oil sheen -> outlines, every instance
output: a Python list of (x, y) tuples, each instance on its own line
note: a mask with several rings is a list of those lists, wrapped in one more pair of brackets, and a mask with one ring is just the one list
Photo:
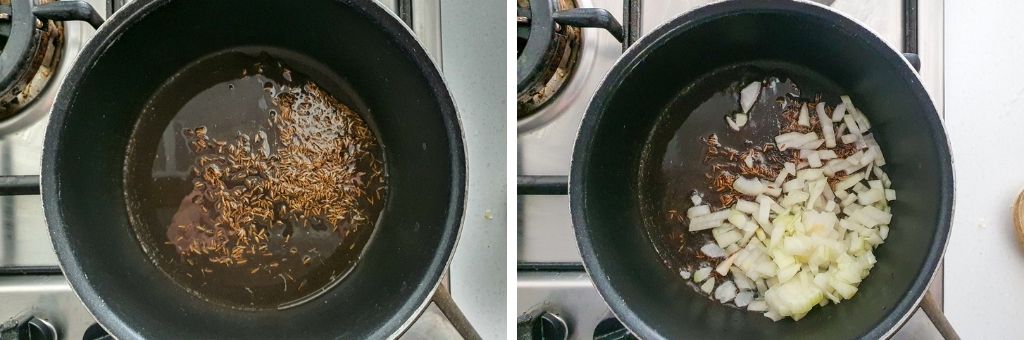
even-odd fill
[(355, 267), (374, 230), (387, 196), (383, 149), (357, 96), (340, 79), (313, 79), (298, 70), (299, 58), (280, 58), (264, 52), (228, 51), (199, 59), (163, 84), (148, 101), (134, 130), (125, 165), (126, 199), (133, 231), (150, 260), (187, 291), (200, 299), (234, 308), (252, 310), (285, 308), (305, 302), (336, 285)]

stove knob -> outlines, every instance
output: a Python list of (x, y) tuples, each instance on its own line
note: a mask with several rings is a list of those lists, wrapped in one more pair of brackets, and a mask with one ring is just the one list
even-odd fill
[(83, 335), (82, 340), (113, 340), (114, 338), (105, 331), (98, 323), (94, 323), (86, 329)]
[(568, 325), (563, 318), (555, 314), (547, 312), (535, 312), (523, 317), (517, 322), (518, 326), (517, 335), (518, 340), (567, 340), (569, 337), (569, 332)]
[(36, 317), (23, 317), (20, 320), (0, 326), (0, 340), (57, 340), (57, 332), (53, 325), (47, 321)]
[(638, 339), (633, 335), (623, 326), (619, 320), (613, 317), (614, 318), (609, 318), (602, 321), (596, 326), (593, 337), (596, 340), (633, 340)]

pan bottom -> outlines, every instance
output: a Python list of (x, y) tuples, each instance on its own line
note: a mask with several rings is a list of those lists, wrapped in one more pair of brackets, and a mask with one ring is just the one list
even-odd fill
[[(287, 308), (311, 299), (337, 284), (356, 265), (380, 215), (386, 192), (383, 150), (370, 126), (360, 115), (336, 99), (307, 76), (266, 51), (229, 51), (214, 54), (191, 64), (160, 87), (147, 104), (132, 135), (125, 167), (126, 200), (135, 234), (149, 259), (183, 288), (201, 299), (239, 309)], [(324, 84), (324, 88), (345, 88), (344, 84)]]

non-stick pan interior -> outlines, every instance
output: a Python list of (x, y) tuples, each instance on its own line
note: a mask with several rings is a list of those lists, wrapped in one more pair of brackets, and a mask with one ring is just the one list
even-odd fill
[[(947, 237), (951, 212), (953, 181), (947, 142), (935, 109), (913, 71), (897, 53), (858, 25), (826, 9), (813, 5), (788, 1), (733, 1), (706, 7), (676, 19), (647, 36), (618, 62), (590, 105), (575, 150), (571, 184), (572, 206), (578, 241), (588, 269), (607, 302), (630, 329), (645, 338), (878, 338), (898, 325), (917, 302), (937, 264)], [(714, 78), (716, 73), (736, 66), (767, 63), (835, 85), (849, 94), (869, 118), (889, 164), (887, 169), (900, 196), (893, 206), (895, 215), (887, 242), (876, 250), (878, 262), (854, 299), (814, 310), (798, 323), (788, 320), (774, 322), (756, 313), (741, 311), (710, 301), (685, 284), (677, 272), (663, 265), (652, 244), (645, 231), (640, 176), (645, 148), (659, 122), (682, 121), (662, 116), (681, 112), (666, 109), (679, 101), (704, 99), (685, 97), (698, 79)]]
[[(225, 0), (221, 1), (136, 1), (109, 20), (71, 71), (55, 106), (47, 136), (43, 191), (48, 221), (61, 262), (70, 282), (102, 324), (120, 337), (231, 338), (381, 338), (394, 334), (429, 298), (454, 247), (463, 206), (464, 158), (459, 127), (453, 103), (436, 69), (401, 23), (372, 2), (320, 0), (295, 3), (284, 1)], [(266, 45), (314, 60), (348, 82), (367, 107), (385, 148), (390, 187), (388, 202), (374, 236), (355, 270), (340, 284), (313, 301), (289, 309), (257, 312), (235, 310), (199, 300), (180, 288), (145, 257), (127, 222), (122, 173), (128, 140), (140, 112), (155, 89), (188, 64), (215, 51)]]

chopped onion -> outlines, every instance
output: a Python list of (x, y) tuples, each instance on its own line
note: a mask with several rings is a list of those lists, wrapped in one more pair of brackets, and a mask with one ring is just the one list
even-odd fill
[(689, 231), (696, 231), (714, 228), (720, 226), (731, 212), (727, 209), (690, 219)]
[(715, 290), (714, 295), (716, 299), (723, 303), (729, 302), (735, 298), (737, 294), (737, 290), (734, 284), (730, 281), (726, 281), (726, 282), (722, 284)]
[(740, 127), (736, 122), (731, 116), (726, 116), (726, 119), (727, 123), (732, 130), (736, 131), (740, 131)]
[(715, 270), (717, 272), (721, 275), (726, 275), (733, 264), (738, 254), (735, 253), (729, 257), (718, 265)]
[(691, 201), (694, 205), (695, 206), (701, 205), (702, 203), (702, 199), (695, 191), (691, 196)]
[[(694, 272), (680, 271), (684, 279), (692, 278), (710, 298), (761, 313), (773, 320), (788, 318), (800, 321), (812, 308), (853, 298), (861, 281), (869, 274), (876, 261), (872, 251), (888, 237), (892, 215), (889, 203), (897, 198), (890, 179), (882, 168), (885, 163), (881, 148), (873, 135), (866, 132), (872, 127), (866, 116), (855, 107), (849, 97), (843, 95), (842, 102), (833, 109), (830, 118), (825, 102), (818, 103), (814, 108), (820, 129), (805, 133), (791, 132), (778, 135), (773, 139), (780, 150), (798, 149), (799, 161), (785, 163), (774, 179), (737, 177), (731, 188), (754, 202), (739, 198), (732, 207), (714, 213), (696, 194), (690, 198), (694, 206), (687, 211), (690, 231), (711, 230), (714, 242), (701, 246), (701, 252), (710, 258), (719, 259), (713, 267), (706, 265)], [(743, 125), (742, 119), (760, 95), (762, 84), (756, 81), (743, 89), (740, 102), (751, 105), (726, 120), (736, 129)], [(765, 162), (757, 152), (742, 156), (740, 162), (750, 169), (757, 162)], [(797, 124), (810, 127), (810, 112), (806, 104), (801, 104)], [(854, 147), (856, 152), (844, 158), (839, 158), (838, 142)], [(722, 280), (717, 287), (711, 271), (717, 272)]]
[(860, 182), (863, 178), (863, 174), (853, 174), (844, 179), (837, 183), (834, 189), (836, 191), (844, 191), (852, 187)]
[(743, 229), (749, 220), (746, 214), (738, 210), (733, 210), (727, 218), (730, 223), (739, 228)]
[(804, 126), (810, 126), (809, 117), (809, 112), (806, 104), (802, 104), (801, 108), (800, 108), (798, 120), (798, 124)]
[(714, 243), (708, 243), (701, 247), (701, 252), (709, 257), (714, 258), (720, 258), (726, 256), (725, 250), (716, 244)]
[(733, 189), (745, 195), (751, 196), (755, 196), (759, 195), (763, 193), (767, 190), (767, 187), (757, 179), (749, 179), (745, 177), (739, 176), (733, 183)]
[(783, 191), (787, 193), (795, 191), (802, 190), (805, 186), (805, 180), (800, 178), (796, 178), (785, 183), (784, 183), (782, 187)]
[(825, 102), (819, 102), (816, 108), (816, 112), (819, 119), (820, 125), (825, 141), (826, 147), (831, 148), (836, 147), (835, 134), (831, 121), (826, 114), (825, 109)]
[(816, 152), (812, 152), (808, 157), (808, 161), (809, 165), (813, 168), (819, 168), (823, 165), (820, 157), (818, 153)]
[(747, 290), (743, 290), (736, 295), (734, 300), (735, 304), (739, 307), (745, 307), (749, 305), (753, 301), (754, 297), (754, 292)]
[(699, 205), (689, 208), (687, 211), (687, 217), (691, 219), (702, 216), (708, 215), (711, 213), (710, 206), (706, 205)]
[(708, 278), (701, 286), (701, 290), (707, 294), (711, 294), (714, 289), (715, 283), (715, 279), (713, 278)]
[(891, 189), (885, 189), (885, 196), (887, 201), (892, 201), (896, 199), (896, 195), (895, 190)]
[(752, 215), (757, 213), (759, 208), (758, 204), (750, 201), (739, 199), (735, 205), (735, 209), (741, 212)]
[(831, 121), (836, 122), (840, 122), (843, 118), (846, 111), (846, 104), (845, 102), (837, 105), (833, 111), (833, 116), (831, 120)]
[(691, 278), (692, 274), (688, 271), (684, 269), (682, 270), (680, 270), (679, 275), (685, 280), (687, 280)]
[(702, 282), (707, 279), (710, 275), (710, 274), (713, 269), (710, 267), (703, 267), (695, 271), (693, 275), (693, 280), (698, 283)]
[(750, 109), (758, 98), (761, 92), (761, 82), (752, 82), (742, 89), (740, 93), (740, 102), (742, 109), (743, 113), (748, 113)]
[[(844, 118), (844, 123), (846, 124), (847, 128), (850, 132), (850, 134), (857, 136), (858, 140), (862, 132), (861, 130), (852, 116), (853, 115), (846, 115)], [(850, 108), (847, 109), (850, 110)]]
[(739, 113), (735, 115), (735, 124), (739, 127), (741, 128), (747, 124), (748, 120), (748, 115), (746, 114)]
[(750, 311), (761, 312), (766, 311), (768, 310), (768, 306), (766, 302), (762, 300), (754, 300), (748, 304), (747, 309)]

